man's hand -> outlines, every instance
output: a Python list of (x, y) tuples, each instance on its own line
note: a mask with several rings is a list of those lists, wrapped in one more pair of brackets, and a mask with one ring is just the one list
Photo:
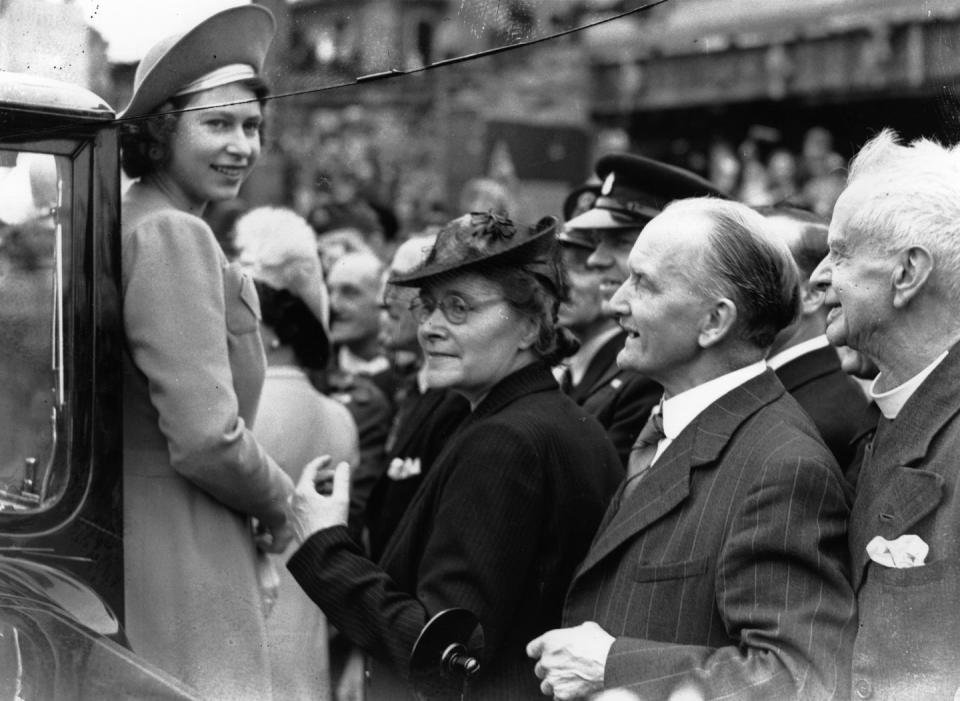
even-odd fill
[(526, 650), (528, 657), (538, 660), (533, 671), (541, 681), (541, 692), (562, 701), (569, 701), (586, 697), (603, 689), (605, 663), (611, 647), (615, 639), (594, 622), (586, 622), (576, 627), (551, 630), (528, 643)]
[(291, 517), (290, 522), (298, 544), (301, 544), (314, 533), (323, 529), (339, 525), (346, 525), (349, 507), (350, 481), (350, 465), (346, 462), (339, 462), (333, 473), (331, 493), (327, 497), (317, 491), (325, 481), (329, 481), (329, 471), (325, 469), (329, 465), (331, 458), (326, 455), (313, 460), (304, 468), (291, 501)]

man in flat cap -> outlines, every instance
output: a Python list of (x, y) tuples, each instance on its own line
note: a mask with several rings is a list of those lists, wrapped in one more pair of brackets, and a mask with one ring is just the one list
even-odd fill
[(565, 203), (565, 215), (573, 203), (572, 196), (585, 188), (595, 187), (596, 198), (591, 208), (569, 220), (558, 237), (571, 282), (571, 301), (560, 308), (559, 321), (577, 337), (581, 344), (580, 350), (568, 360), (563, 385), (571, 397), (599, 420), (606, 430), (625, 466), (634, 443), (652, 408), (659, 399), (662, 389), (656, 382), (635, 371), (619, 368), (616, 359), (626, 338), (606, 303), (628, 275), (627, 257), (642, 228), (672, 199), (696, 196), (725, 196), (707, 181), (688, 171), (646, 158), (624, 153), (613, 153), (598, 159), (595, 170), (602, 182), (599, 186), (586, 185), (573, 191)]

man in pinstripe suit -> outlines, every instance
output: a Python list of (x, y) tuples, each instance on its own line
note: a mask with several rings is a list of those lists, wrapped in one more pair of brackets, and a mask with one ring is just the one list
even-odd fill
[(630, 277), (610, 300), (628, 337), (617, 361), (658, 381), (664, 386), (659, 440), (642, 431), (626, 477), (568, 591), (563, 628), (545, 633), (527, 645), (544, 693), (559, 699), (579, 699), (604, 689), (626, 687), (643, 699), (665, 699), (679, 687), (695, 687), (704, 698), (767, 699), (824, 699), (848, 693), (849, 646), (854, 632), (854, 599), (848, 580), (846, 529), (849, 508), (839, 469), (812, 422), (763, 361), (776, 333), (794, 319), (798, 305), (798, 273), (785, 245), (768, 234), (761, 216), (741, 204), (700, 198), (674, 202), (645, 227), (629, 256)]

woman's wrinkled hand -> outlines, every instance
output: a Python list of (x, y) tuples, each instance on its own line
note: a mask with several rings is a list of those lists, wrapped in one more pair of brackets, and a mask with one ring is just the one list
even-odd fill
[[(297, 543), (301, 544), (315, 532), (338, 525), (346, 525), (349, 511), (350, 481), (350, 465), (346, 462), (340, 462), (331, 473), (329, 467), (331, 460), (330, 456), (322, 456), (313, 460), (305, 466), (291, 499), (291, 514), (290, 521)], [(332, 487), (327, 490), (332, 478)], [(328, 495), (320, 492), (330, 491)]]

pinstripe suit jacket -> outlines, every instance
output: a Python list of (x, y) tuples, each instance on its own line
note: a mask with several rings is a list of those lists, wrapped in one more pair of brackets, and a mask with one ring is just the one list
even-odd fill
[(695, 683), (707, 698), (764, 699), (820, 699), (846, 693), (849, 644), (852, 640), (854, 608), (847, 566), (846, 527), (849, 510), (837, 465), (810, 420), (769, 369), (720, 398), (687, 426), (656, 462), (620, 508), (616, 506), (623, 489), (614, 498), (588, 554), (575, 575), (565, 605), (564, 626), (594, 620), (616, 638), (605, 665), (605, 688), (628, 687), (645, 699), (664, 699), (681, 682)]

